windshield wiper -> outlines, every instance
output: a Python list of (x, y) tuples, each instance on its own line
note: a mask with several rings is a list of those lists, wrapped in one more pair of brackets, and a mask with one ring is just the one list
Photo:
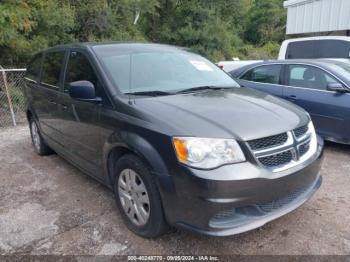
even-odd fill
[(197, 86), (199, 87), (195, 87), (181, 90), (176, 92), (176, 94), (180, 94), (193, 92), (197, 91), (208, 90), (218, 90), (225, 89), (229, 89), (232, 87), (218, 86)]
[(143, 91), (135, 92), (125, 93), (129, 95), (146, 96), (164, 96), (173, 94), (174, 93), (158, 90), (154, 90), (152, 91)]

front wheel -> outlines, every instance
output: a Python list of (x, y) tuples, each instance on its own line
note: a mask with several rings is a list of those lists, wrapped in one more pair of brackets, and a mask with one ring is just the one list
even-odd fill
[(118, 208), (122, 216), (124, 222), (130, 230), (139, 235), (145, 237), (156, 237), (166, 232), (167, 224), (164, 218), (162, 206), (158, 189), (153, 177), (147, 166), (137, 157), (133, 155), (125, 155), (116, 163), (116, 176), (114, 188), (115, 196)]

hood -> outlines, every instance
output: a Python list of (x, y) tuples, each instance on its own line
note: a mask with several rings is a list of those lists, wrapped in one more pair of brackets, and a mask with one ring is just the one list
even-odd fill
[(192, 93), (166, 96), (135, 99), (136, 108), (169, 125), (174, 127), (174, 134), (168, 135), (222, 138), (234, 138), (238, 140), (245, 141), (277, 134), (291, 130), (299, 126), (307, 123), (309, 118), (306, 112), (302, 109), (288, 102), (265, 93), (246, 88), (234, 88), (225, 90), (211, 90)]

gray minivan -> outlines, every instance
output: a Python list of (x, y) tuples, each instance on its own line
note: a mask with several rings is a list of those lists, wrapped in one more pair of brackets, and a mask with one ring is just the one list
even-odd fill
[(27, 116), (35, 151), (40, 155), (45, 155), (53, 150), (86, 173), (112, 189), (115, 195), (116, 204), (127, 227), (137, 234), (146, 237), (155, 237), (165, 232), (169, 225), (185, 228), (199, 233), (217, 236), (232, 235), (253, 229), (290, 212), (305, 203), (321, 185), (320, 167), (322, 160), (323, 141), (317, 136), (309, 116), (304, 110), (290, 103), (264, 93), (240, 87), (234, 80), (207, 59), (178, 47), (155, 44), (123, 43), (83, 43), (55, 47), (38, 53), (29, 64), (26, 77)]

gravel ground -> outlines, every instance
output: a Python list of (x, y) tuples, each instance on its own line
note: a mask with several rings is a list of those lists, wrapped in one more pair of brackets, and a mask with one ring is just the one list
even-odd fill
[(297, 255), (318, 254), (337, 255), (350, 254), (350, 147), (333, 144), (326, 144), (325, 157), (322, 173), (324, 180), (321, 188), (310, 201), (297, 210), (257, 230), (235, 236), (223, 238), (215, 238), (196, 235), (180, 230), (175, 230), (160, 238), (153, 240), (146, 240), (135, 235), (127, 230), (116, 210), (112, 194), (109, 190), (81, 172), (57, 155), (42, 157), (36, 155), (33, 151), (27, 126), (22, 126), (0, 131), (0, 254), (19, 254), (94, 255), (98, 254), (111, 255), (119, 255), (134, 254), (155, 255), (206, 254), (217, 255), (232, 254)]

